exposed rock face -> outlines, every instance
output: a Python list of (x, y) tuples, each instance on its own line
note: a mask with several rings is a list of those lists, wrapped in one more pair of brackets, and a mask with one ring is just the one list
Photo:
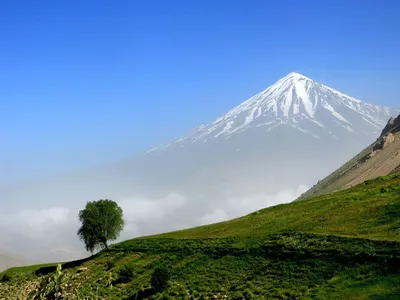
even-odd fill
[(381, 137), (385, 135), (389, 132), (395, 132), (400, 131), (400, 115), (396, 118), (390, 118), (387, 124), (383, 130), (382, 131)]
[(387, 124), (383, 130), (374, 147), (372, 153), (367, 157), (371, 157), (375, 155), (375, 152), (381, 150), (385, 148), (392, 143), (395, 139), (395, 133), (400, 131), (400, 115), (396, 118), (390, 118)]
[[(390, 132), (388, 133), (379, 139), (378, 138), (378, 142), (375, 145), (373, 149), (373, 153), (379, 150), (381, 150), (385, 148), (392, 143), (395, 139), (394, 133)], [(373, 157), (373, 154), (372, 155)]]
[(383, 137), (383, 148), (387, 147), (387, 146), (393, 142), (395, 138), (393, 134), (391, 133), (389, 133), (389, 134)]

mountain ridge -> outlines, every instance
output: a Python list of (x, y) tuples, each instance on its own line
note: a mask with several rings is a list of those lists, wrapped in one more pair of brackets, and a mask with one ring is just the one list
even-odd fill
[(397, 115), (397, 118), (391, 117), (393, 118), (390, 118), (387, 124), (384, 129), (383, 129), (380, 137), (381, 137), (385, 135), (390, 132), (393, 133), (399, 131), (400, 131), (400, 113), (398, 117)]

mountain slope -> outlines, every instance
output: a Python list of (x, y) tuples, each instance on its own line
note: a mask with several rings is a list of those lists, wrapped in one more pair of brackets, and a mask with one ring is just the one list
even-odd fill
[[(345, 191), (264, 209), (231, 221), (154, 236), (130, 240), (114, 245), (110, 249), (88, 259), (64, 264), (63, 295), (70, 299), (75, 296), (106, 299), (187, 299), (398, 299), (400, 291), (400, 240), (399, 231), (400, 227), (399, 208), (400, 175), (394, 175), (371, 180)], [(26, 295), (38, 288), (41, 282), (45, 285), (48, 272), (54, 272), (54, 266), (34, 266), (25, 268), (15, 268), (6, 272), (11, 276), (10, 282), (0, 283), (0, 298)], [(169, 284), (157, 295), (149, 284), (153, 271), (160, 266), (168, 268), (170, 273)], [(127, 265), (132, 267), (135, 275), (125, 283), (118, 283), (119, 271)]]
[(373, 143), (362, 151), (356, 156), (334, 172), (321, 181), (305, 193), (298, 198), (303, 199), (312, 196), (316, 196), (351, 187), (366, 180), (396, 172), (400, 166), (400, 115), (396, 118), (391, 118), (383, 130), (379, 138)]

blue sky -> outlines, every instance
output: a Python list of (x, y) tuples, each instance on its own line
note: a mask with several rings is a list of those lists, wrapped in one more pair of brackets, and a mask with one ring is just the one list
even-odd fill
[(400, 3), (396, 1), (228, 1), (222, 0), (162, 1), (8, 1), (0, 2), (0, 139), (0, 180), (14, 178), (18, 179), (85, 167), (128, 156), (180, 135), (201, 124), (206, 123), (271, 84), (291, 71), (296, 71), (365, 101), (391, 106), (400, 106), (397, 86), (400, 79), (399, 39), (400, 25)]

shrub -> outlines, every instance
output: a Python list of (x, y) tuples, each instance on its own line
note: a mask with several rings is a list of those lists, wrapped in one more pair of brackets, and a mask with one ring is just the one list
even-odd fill
[(244, 299), (249, 300), (254, 299), (254, 296), (250, 289), (245, 289), (243, 293)]
[(389, 192), (389, 188), (387, 187), (383, 187), (380, 189), (380, 193), (385, 193)]
[(170, 276), (169, 271), (167, 268), (163, 267), (158, 267), (160, 268), (155, 269), (151, 277), (151, 278), (150, 282), (152, 287), (156, 292), (160, 292), (161, 291), (167, 286)]
[(11, 275), (7, 273), (5, 273), (2, 277), (0, 281), (0, 282), (4, 282), (3, 283), (11, 281)]
[(122, 282), (126, 283), (132, 280), (133, 276), (134, 276), (133, 267), (129, 265), (124, 265), (119, 271), (119, 281)]
[(59, 298), (63, 291), (62, 290), (64, 274), (62, 271), (62, 265), (58, 263), (57, 268), (55, 274), (52, 276), (45, 277), (40, 284), (40, 285), (33, 299), (61, 299)]
[(110, 270), (115, 267), (115, 262), (112, 260), (110, 260), (106, 262), (106, 269), (109, 270)]
[(235, 291), (231, 297), (231, 299), (235, 300), (244, 299), (244, 296), (242, 292), (240, 291), (236, 291), (236, 293)]

